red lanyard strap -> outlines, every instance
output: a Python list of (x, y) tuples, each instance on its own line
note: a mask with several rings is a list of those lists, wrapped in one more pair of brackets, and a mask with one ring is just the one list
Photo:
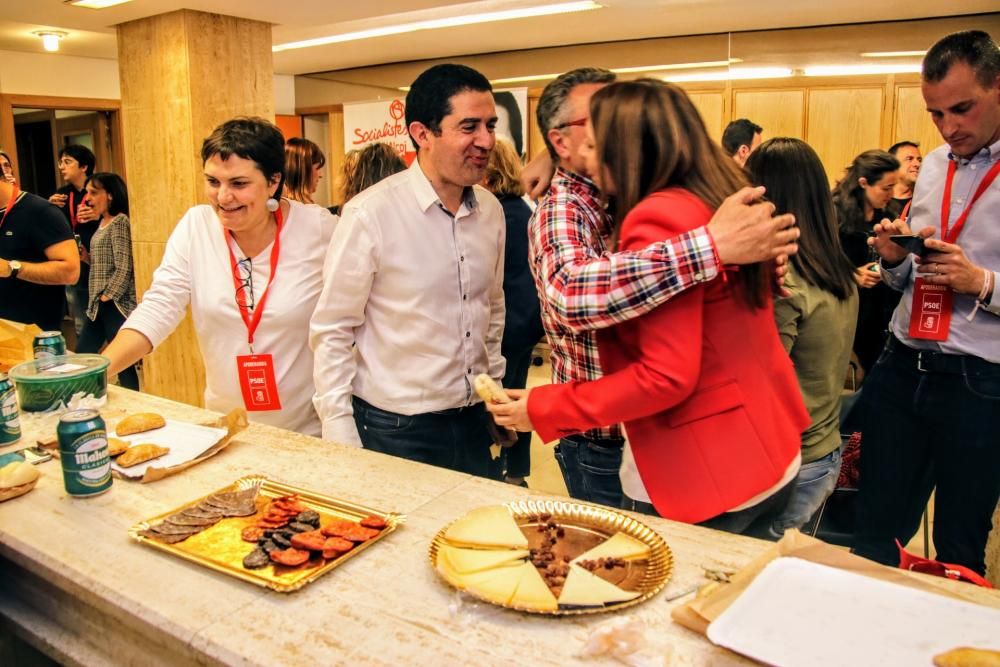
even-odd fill
[(949, 230), (950, 209), (952, 186), (957, 167), (956, 160), (950, 160), (948, 167), (943, 196), (941, 220), (942, 220), (941, 237), (945, 242), (955, 243), (966, 222), (972, 207), (990, 186), (1000, 173), (1000, 161), (996, 162), (985, 175), (966, 206), (956, 221), (953, 229)]
[(1, 229), (8, 215), (15, 205), (20, 194), (19, 187), (16, 183), (13, 183), (10, 197), (2, 217), (0, 217), (0, 227)]
[(78, 223), (77, 211), (74, 200), (74, 192), (70, 192), (68, 196), (68, 201), (71, 227), (74, 231)]
[(240, 277), (236, 258), (228, 241), (233, 236), (229, 230), (225, 230), (227, 241), (226, 245), (229, 255), (234, 287), (237, 293), (237, 299), (238, 309), (247, 329), (248, 335), (248, 344), (252, 347), (255, 332), (260, 323), (270, 289), (275, 280), (280, 250), (280, 235), (283, 222), (283, 216), (280, 208), (274, 212), (276, 224), (276, 232), (270, 259), (270, 276), (266, 287), (251, 315), (249, 315), (245, 306), (240, 304), (238, 298), (239, 292), (243, 287), (243, 282)]

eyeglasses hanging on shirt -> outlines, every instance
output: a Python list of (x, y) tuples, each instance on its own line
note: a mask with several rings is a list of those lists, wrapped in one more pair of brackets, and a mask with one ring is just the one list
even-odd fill
[(241, 309), (252, 313), (255, 305), (253, 286), (252, 263), (252, 259), (248, 257), (237, 261), (238, 277), (239, 283), (235, 293), (237, 306)]

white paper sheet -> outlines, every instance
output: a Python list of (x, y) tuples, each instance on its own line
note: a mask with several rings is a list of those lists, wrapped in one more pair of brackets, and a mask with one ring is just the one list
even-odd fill
[[(158, 429), (118, 438), (133, 445), (146, 443), (169, 447), (171, 451), (163, 456), (125, 469), (112, 462), (112, 469), (129, 478), (142, 478), (148, 467), (165, 468), (191, 461), (218, 442), (227, 434), (227, 429), (202, 426), (179, 421), (167, 420), (165, 426)], [(109, 426), (109, 437), (118, 437), (113, 434), (114, 428)]]
[(839, 667), (843, 665), (885, 667), (900, 665), (931, 665), (933, 656), (961, 646), (1000, 650), (1000, 610), (941, 596), (795, 558), (784, 557), (772, 561), (728, 609), (708, 627), (708, 638), (714, 643), (765, 663), (782, 666)]

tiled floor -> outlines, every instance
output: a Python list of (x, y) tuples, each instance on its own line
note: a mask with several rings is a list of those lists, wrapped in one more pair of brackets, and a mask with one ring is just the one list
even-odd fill
[[(535, 433), (532, 438), (531, 453), (531, 474), (527, 479), (529, 489), (557, 495), (568, 495), (558, 464), (553, 456), (553, 444), (543, 444)], [(527, 384), (529, 388), (551, 382), (551, 370), (546, 357), (545, 361), (542, 365), (530, 367)], [(907, 550), (918, 555), (924, 555), (924, 535), (922, 527), (907, 545)], [(929, 529), (933, 529), (933, 497), (928, 508), (930, 515)], [(930, 557), (934, 557), (933, 544), (930, 548)]]

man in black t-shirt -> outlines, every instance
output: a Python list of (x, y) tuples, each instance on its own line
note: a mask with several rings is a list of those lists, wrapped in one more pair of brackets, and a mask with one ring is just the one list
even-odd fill
[(80, 237), (81, 259), (79, 279), (76, 284), (66, 289), (66, 296), (70, 305), (70, 311), (74, 318), (77, 335), (80, 335), (86, 316), (86, 311), (89, 300), (89, 258), (90, 242), (100, 223), (86, 202), (86, 184), (94, 174), (96, 166), (96, 157), (89, 148), (76, 144), (65, 145), (60, 151), (58, 167), (65, 184), (49, 197), (49, 201), (60, 208), (73, 232)]
[(897, 174), (897, 179), (894, 187), (893, 198), (887, 206), (885, 210), (890, 219), (899, 218), (910, 202), (922, 162), (922, 157), (919, 144), (912, 141), (900, 141), (889, 148), (888, 152), (895, 156), (900, 163), (900, 168)]
[(0, 280), (0, 318), (25, 323), (35, 324), (44, 330), (59, 330), (64, 310), (64, 286), (75, 284), (79, 276), (80, 259), (72, 231), (62, 215), (48, 201), (30, 193), (21, 193), (15, 197), (14, 185), (0, 180)]

